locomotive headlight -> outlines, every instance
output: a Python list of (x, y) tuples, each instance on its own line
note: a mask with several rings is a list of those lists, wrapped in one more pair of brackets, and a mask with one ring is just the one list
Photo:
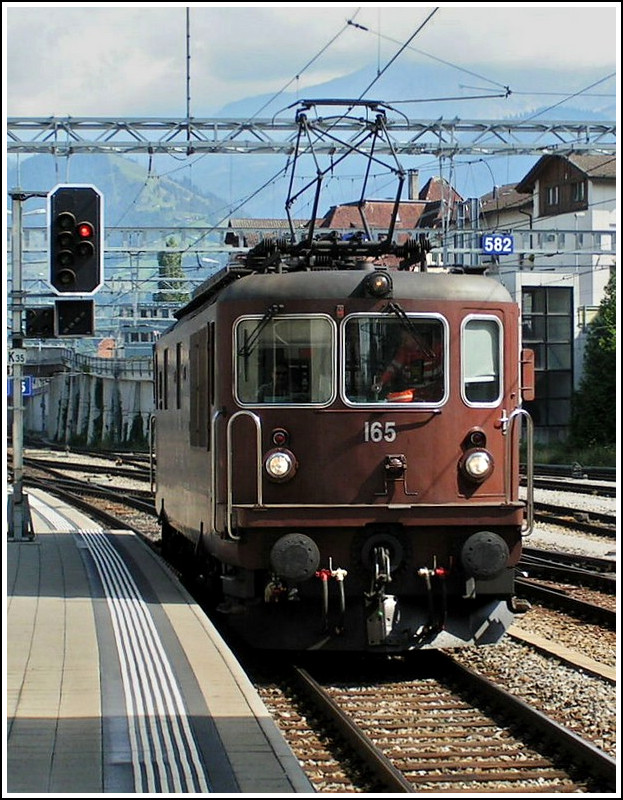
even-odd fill
[(275, 481), (286, 481), (293, 477), (296, 471), (296, 460), (293, 454), (288, 450), (280, 449), (271, 451), (265, 456), (264, 465), (269, 478)]
[(393, 286), (391, 278), (385, 271), (375, 271), (375, 272), (367, 276), (364, 282), (365, 289), (372, 297), (384, 297), (391, 294)]
[(493, 459), (489, 452), (485, 450), (479, 449), (467, 452), (462, 459), (460, 466), (465, 475), (471, 480), (481, 482), (490, 476), (493, 471)]

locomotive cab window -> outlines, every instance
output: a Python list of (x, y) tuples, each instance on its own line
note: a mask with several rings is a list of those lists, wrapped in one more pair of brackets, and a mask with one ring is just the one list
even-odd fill
[(267, 405), (314, 404), (325, 405), (331, 402), (334, 396), (335, 328), (331, 318), (320, 316), (277, 316), (267, 320), (260, 317), (243, 318), (237, 323), (235, 337), (235, 355), (236, 397), (238, 402), (245, 405)]
[(446, 359), (447, 339), (445, 321), (439, 317), (431, 315), (411, 315), (400, 318), (386, 315), (354, 316), (346, 321), (344, 329), (344, 343), (345, 375), (344, 392), (346, 400), (351, 403), (408, 403), (439, 404), (445, 399), (447, 379)]
[(497, 318), (471, 317), (464, 321), (462, 332), (462, 391), (464, 400), (469, 404), (497, 404), (500, 399), (502, 382), (501, 377), (501, 356), (502, 334), (500, 322)]

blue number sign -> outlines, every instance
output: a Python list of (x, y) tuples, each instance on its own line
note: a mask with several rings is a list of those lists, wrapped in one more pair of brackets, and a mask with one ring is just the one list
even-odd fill
[(510, 254), (514, 253), (514, 239), (512, 235), (506, 234), (484, 234), (481, 239), (482, 252), (488, 255), (493, 255), (497, 256)]
[[(33, 394), (33, 380), (32, 376), (26, 376), (21, 379), (22, 392), (22, 396), (27, 397), (31, 397)], [(13, 379), (9, 378), (7, 381), (7, 395), (12, 397), (13, 393)]]

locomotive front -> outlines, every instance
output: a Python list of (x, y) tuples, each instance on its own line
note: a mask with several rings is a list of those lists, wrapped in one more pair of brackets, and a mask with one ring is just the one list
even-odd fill
[[(483, 277), (365, 269), (328, 272), (305, 271), (247, 276), (226, 289), (217, 301), (216, 329), (231, 332), (231, 364), (222, 364), (214, 415), (214, 529), (206, 539), (208, 552), (221, 563), (224, 598), (219, 607), (233, 627), (254, 645), (268, 648), (368, 650), (389, 652), (497, 641), (513, 620), (514, 572), (527, 524), (525, 503), (518, 498), (519, 473), (518, 450), (521, 410), (517, 307), (500, 284)], [(219, 341), (219, 353), (228, 352), (225, 337)]]
[[(317, 105), (363, 107), (359, 144), (343, 143), (347, 154), (387, 153), (399, 187), (384, 235), (374, 233), (359, 202), (362, 230), (314, 232), (322, 181), (336, 167), (331, 156), (325, 170), (317, 152), (314, 212), (300, 239), (289, 213), (298, 192), (285, 202), (291, 236), (282, 240), (264, 240), (250, 250), (238, 269), (231, 265), (207, 281), (156, 347), (156, 435), (158, 466), (157, 500), (167, 550), (187, 542), (188, 561), (219, 597), (219, 610), (247, 641), (258, 647), (392, 652), (498, 641), (513, 620), (515, 571), (523, 537), (532, 527), (531, 483), (524, 502), (519, 498), (519, 439), (526, 429), (529, 478), (531, 421), (521, 406), (532, 390), (530, 355), (520, 353), (518, 307), (500, 283), (483, 276), (427, 272), (426, 255), (431, 246), (425, 233), (406, 233), (395, 243), (405, 171), (397, 162), (386, 115), (391, 109), (376, 101), (303, 101), (297, 116), (299, 133), (291, 163), (290, 192), (295, 185), (295, 165), (329, 133), (333, 148), (343, 116), (310, 118)], [(360, 198), (366, 197), (367, 167)]]

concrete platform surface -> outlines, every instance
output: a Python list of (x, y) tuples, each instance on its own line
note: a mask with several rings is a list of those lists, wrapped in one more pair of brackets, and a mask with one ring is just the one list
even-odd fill
[(53, 497), (34, 491), (28, 495), (36, 537), (31, 541), (7, 541), (5, 552), (6, 610), (5, 641), (6, 731), (3, 794), (75, 793), (84, 794), (225, 793), (314, 793), (311, 785), (262, 702), (215, 628), (176, 578), (136, 534), (122, 530), (101, 530)]

